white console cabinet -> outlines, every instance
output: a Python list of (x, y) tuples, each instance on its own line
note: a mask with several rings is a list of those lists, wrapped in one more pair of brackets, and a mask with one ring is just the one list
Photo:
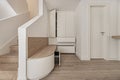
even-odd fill
[(60, 11), (52, 10), (50, 13), (50, 27), (49, 31), (50, 31), (49, 35), (50, 33), (49, 38), (49, 44), (52, 45), (57, 45), (57, 50), (61, 53), (75, 53), (75, 32), (74, 17), (74, 12), (70, 11)]
[(75, 46), (58, 46), (58, 51), (61, 53), (75, 53)]
[(75, 53), (75, 38), (57, 38), (57, 50), (61, 52), (59, 53)]

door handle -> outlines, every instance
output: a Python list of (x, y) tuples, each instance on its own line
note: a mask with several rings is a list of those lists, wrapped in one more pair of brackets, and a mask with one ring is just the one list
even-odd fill
[(106, 34), (104, 33), (106, 32), (101, 32), (102, 35)]

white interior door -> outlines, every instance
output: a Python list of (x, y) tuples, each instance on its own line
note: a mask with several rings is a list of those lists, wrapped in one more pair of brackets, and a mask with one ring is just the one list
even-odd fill
[(49, 37), (53, 37), (52, 38), (56, 37), (56, 10), (52, 10), (51, 12), (50, 10), (50, 19), (49, 17), (50, 21), (49, 19), (50, 23), (49, 34)]
[(91, 14), (91, 18), (90, 16), (91, 20), (91, 58), (98, 58), (96, 59), (100, 58), (104, 58), (104, 53), (105, 55), (104, 49), (105, 51), (106, 42), (105, 44), (106, 40), (104, 39), (106, 39), (106, 35), (107, 31), (106, 33), (107, 29), (106, 31), (107, 24), (106, 20), (107, 20), (106, 16), (107, 17), (106, 11), (107, 13), (106, 9), (108, 9), (104, 6), (91, 6), (90, 8)]

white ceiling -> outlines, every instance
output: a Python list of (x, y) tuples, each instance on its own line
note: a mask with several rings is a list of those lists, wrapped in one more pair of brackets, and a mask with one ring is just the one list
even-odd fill
[(47, 5), (49, 10), (55, 9), (60, 10), (75, 10), (75, 9), (79, 3), (81, 1), (79, 0), (46, 0)]

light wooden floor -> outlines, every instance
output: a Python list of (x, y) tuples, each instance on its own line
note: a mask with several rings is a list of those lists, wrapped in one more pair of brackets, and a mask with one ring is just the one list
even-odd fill
[(0, 80), (17, 80), (17, 76), (18, 62), (18, 55), (15, 53), (11, 53), (4, 55), (0, 56)]
[(62, 57), (61, 65), (60, 67), (56, 66), (53, 72), (50, 73), (52, 74), (50, 74), (45, 78), (41, 80), (120, 80), (120, 62), (116, 61), (109, 61), (99, 60), (85, 61), (81, 61), (74, 55), (62, 54), (61, 59)]
[(4, 63), (0, 63), (0, 80), (17, 80), (17, 68), (18, 68), (16, 63), (14, 64), (9, 63), (5, 64)]

